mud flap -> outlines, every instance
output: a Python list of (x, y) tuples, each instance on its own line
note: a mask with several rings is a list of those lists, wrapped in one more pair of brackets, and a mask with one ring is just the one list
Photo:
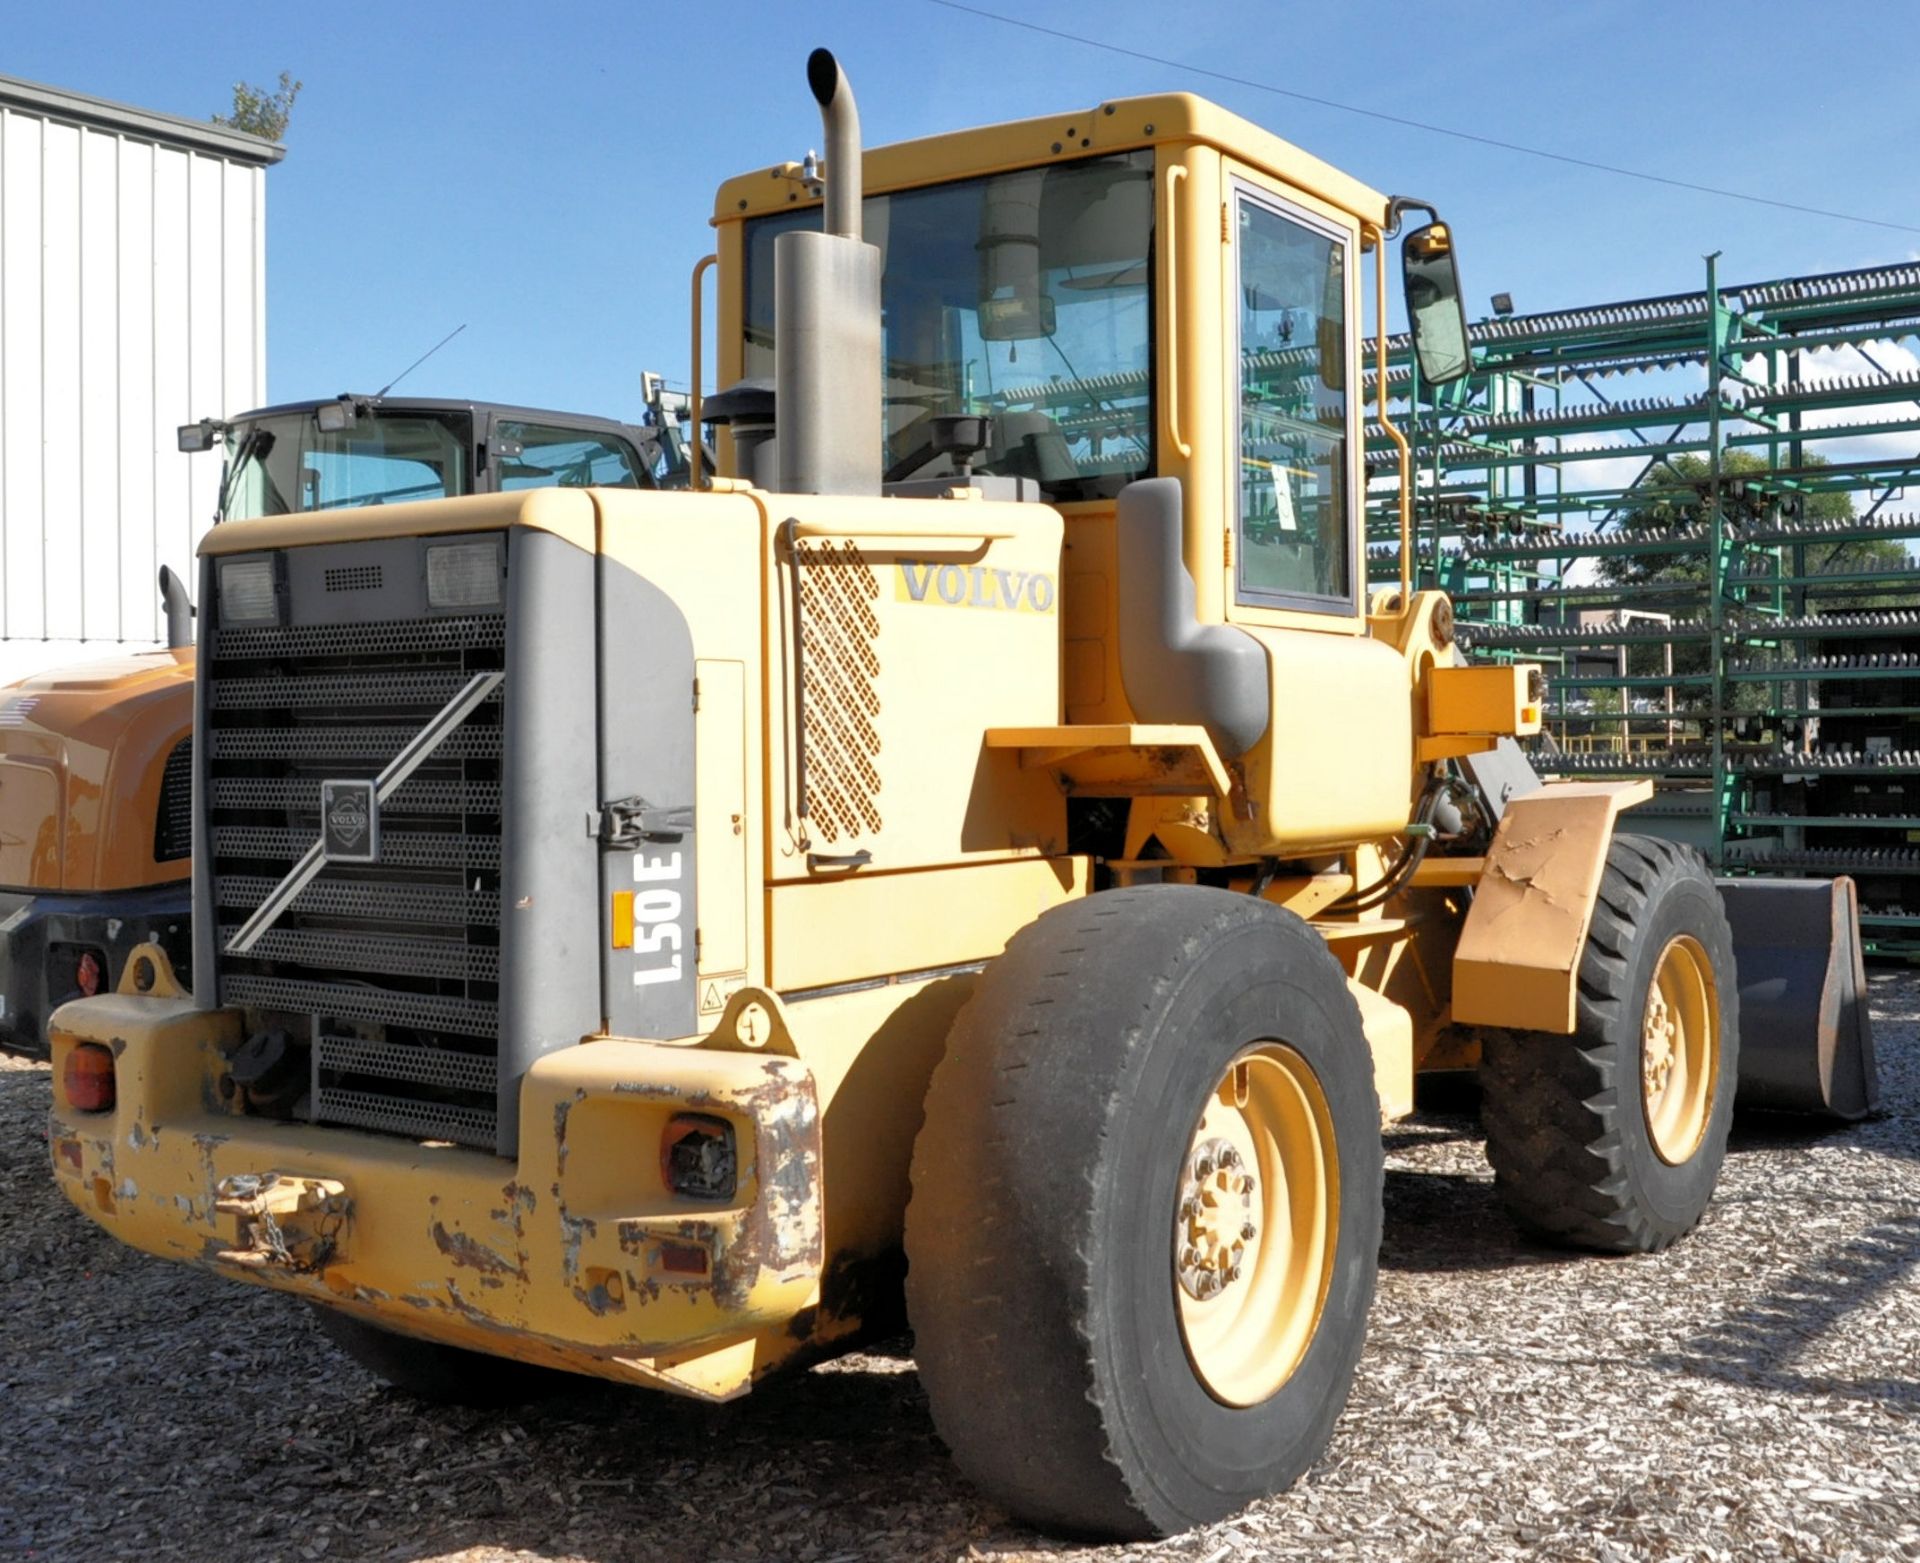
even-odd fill
[(1879, 1091), (1864, 973), (1855, 882), (1844, 876), (1830, 880), (1718, 879), (1733, 936), (1739, 980), (1741, 1026), (1737, 1107), (1743, 1111), (1758, 1109), (1858, 1120), (1878, 1107)]

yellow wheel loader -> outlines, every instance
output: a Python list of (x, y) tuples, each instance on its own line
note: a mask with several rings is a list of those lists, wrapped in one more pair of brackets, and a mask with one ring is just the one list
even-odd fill
[[(719, 471), (688, 494), (556, 489), (232, 523), (202, 545), (192, 994), (148, 951), (120, 989), (56, 1014), (52, 1164), (73, 1203), (127, 1243), (306, 1300), (361, 1362), (422, 1396), (504, 1399), (563, 1369), (714, 1401), (908, 1320), (938, 1429), (964, 1470), (1012, 1514), (1061, 1531), (1119, 1537), (1177, 1532), (1288, 1485), (1325, 1447), (1363, 1344), (1381, 1231), (1382, 1121), (1409, 1113), (1419, 1069), (1481, 1067), (1500, 1190), (1525, 1228), (1607, 1252), (1660, 1249), (1701, 1219), (1727, 1140), (1744, 1003), (1723, 898), (1693, 853), (1614, 829), (1639, 784), (1537, 784), (1504, 742), (1539, 725), (1537, 668), (1464, 665), (1445, 597), (1410, 585), (1365, 596), (1361, 552), (1362, 310), (1383, 321), (1388, 242), (1410, 209), (1200, 99), (1139, 98), (862, 153), (851, 91), (825, 50), (806, 73), (825, 120), (826, 158), (763, 168), (719, 188), (717, 278)], [(1407, 292), (1429, 382), (1467, 364), (1452, 239), (1436, 218), (1405, 238)], [(1859, 1063), (1859, 1036), (1834, 1022), (1827, 1063)]]
[[(193, 696), (193, 606), (183, 583), (164, 566), (159, 575), (170, 649), (53, 669), (0, 689), (0, 1048), (33, 1056), (46, 1053), (45, 1020), (67, 998), (113, 991), (137, 945), (157, 942), (184, 980), (190, 969), (190, 870)], [(207, 419), (180, 429), (182, 451), (224, 447), (228, 458), (220, 520), (563, 484), (641, 487), (684, 483), (687, 455), (657, 382), (649, 377), (656, 422), (649, 426), (486, 403), (361, 395), (276, 406), (224, 420)]]

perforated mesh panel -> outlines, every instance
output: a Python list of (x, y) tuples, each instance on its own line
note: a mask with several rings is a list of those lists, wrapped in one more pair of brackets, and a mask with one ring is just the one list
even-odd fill
[(382, 583), (382, 569), (379, 564), (327, 568), (323, 575), (324, 590), (330, 593), (378, 589)]
[(802, 631), (801, 666), (805, 706), (806, 803), (812, 831), (828, 845), (882, 830), (878, 799), (881, 790), (878, 682), (880, 621), (876, 609), (880, 586), (877, 573), (852, 542), (802, 542), (797, 545)]
[(154, 857), (157, 862), (183, 859), (191, 856), (193, 743), (190, 737), (180, 741), (170, 753), (164, 769), (156, 815)]
[[(382, 806), (381, 852), (374, 864), (329, 864), (243, 956), (225, 953), (234, 933), (318, 838), (321, 780), (374, 777), (477, 673), (505, 671), (505, 621), (500, 613), (288, 626), (221, 626), (215, 609), (207, 657), (207, 844), (218, 933), (217, 1001), (243, 1007), (314, 1042), (311, 1104), (314, 1121), (493, 1148), (499, 1023), (503, 688), (473, 711)], [(323, 571), (329, 591), (368, 590), (379, 583), (349, 560)]]

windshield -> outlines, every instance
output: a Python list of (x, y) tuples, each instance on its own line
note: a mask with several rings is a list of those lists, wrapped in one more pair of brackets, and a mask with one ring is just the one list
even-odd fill
[[(995, 418), (995, 441), (973, 470), (1038, 479), (1049, 500), (1106, 498), (1152, 469), (1151, 331), (1152, 153), (1144, 151), (1023, 170), (864, 200), (864, 236), (881, 248), (886, 470), (890, 480), (953, 470), (931, 447), (930, 417), (946, 413), (985, 413)], [(773, 246), (778, 233), (821, 224), (819, 208), (755, 219), (747, 225), (745, 375), (771, 377), (774, 372)]]
[(252, 419), (229, 435), (230, 479), (222, 517), (227, 520), (423, 500), (471, 493), (472, 418), (462, 412), (362, 415), (352, 428), (335, 433), (321, 432), (311, 411)]

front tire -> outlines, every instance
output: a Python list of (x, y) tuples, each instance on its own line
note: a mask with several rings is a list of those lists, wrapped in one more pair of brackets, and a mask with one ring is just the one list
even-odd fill
[(1297, 1478), (1324, 1449), (1359, 1358), (1377, 1269), (1383, 1153), (1370, 1054), (1345, 976), (1320, 937), (1295, 916), (1241, 894), (1168, 885), (1106, 892), (1048, 913), (1014, 938), (958, 1017), (928, 1095), (907, 1217), (908, 1309), (936, 1426), (965, 1474), (1013, 1515), (1043, 1528), (1117, 1539), (1167, 1534), (1226, 1516)]
[(1724, 1156), (1737, 1082), (1738, 996), (1732, 939), (1718, 891), (1697, 852), (1659, 838), (1622, 834), (1612, 840), (1578, 975), (1576, 1030), (1572, 1036), (1490, 1031), (1483, 1040), (1483, 1121), (1499, 1194), (1522, 1230), (1550, 1242), (1607, 1252), (1650, 1252), (1665, 1248), (1698, 1224), (1711, 1198)]

